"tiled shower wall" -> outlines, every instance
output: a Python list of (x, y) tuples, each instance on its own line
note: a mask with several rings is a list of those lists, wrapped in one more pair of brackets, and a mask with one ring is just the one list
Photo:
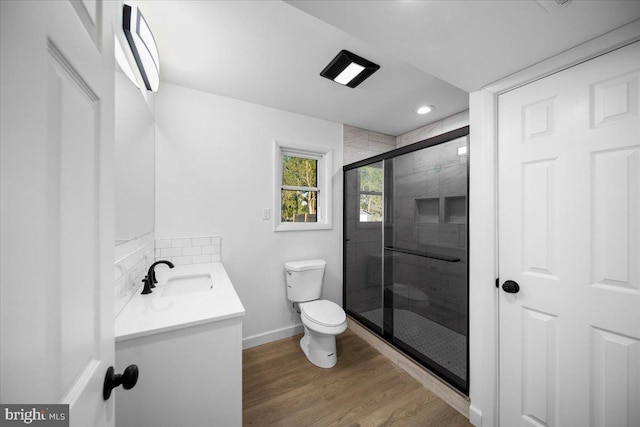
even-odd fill
[(142, 287), (142, 281), (146, 275), (152, 263), (161, 259), (168, 260), (178, 265), (218, 262), (221, 260), (221, 238), (217, 236), (211, 237), (160, 239), (150, 241), (128, 255), (115, 262), (114, 290), (115, 296), (114, 315), (118, 315), (137, 291)]
[[(395, 217), (394, 238), (396, 246), (459, 257), (462, 262), (454, 263), (419, 258), (397, 253), (384, 255), (397, 267), (397, 275), (392, 280), (406, 288), (418, 289), (429, 297), (430, 304), (423, 311), (414, 303), (411, 308), (421, 315), (440, 323), (457, 332), (466, 333), (466, 267), (467, 263), (466, 186), (467, 156), (457, 156), (457, 147), (468, 143), (465, 139), (397, 158), (395, 166)], [(370, 310), (381, 306), (381, 232), (380, 227), (354, 227), (347, 257), (355, 261), (346, 266), (349, 279), (348, 297), (351, 301), (351, 308), (357, 312)], [(348, 164), (430, 138), (469, 125), (469, 111), (464, 111), (395, 137), (345, 125), (343, 133), (344, 164)], [(358, 170), (350, 170), (345, 175), (347, 197), (345, 207), (346, 217), (356, 220), (358, 213), (357, 179), (348, 179), (348, 174), (355, 174)]]
[(343, 125), (343, 164), (349, 164), (361, 160), (392, 150), (396, 148), (396, 138), (392, 136), (351, 126)]
[(430, 124), (423, 126), (419, 128), (398, 136), (392, 136), (347, 125), (343, 125), (343, 164), (346, 165), (410, 144), (414, 143), (469, 125), (469, 111), (467, 110)]
[(396, 148), (398, 148), (424, 140), (469, 125), (469, 111), (466, 110), (436, 122), (424, 126), (396, 137)]
[(395, 275), (394, 282), (418, 290), (428, 297), (429, 304), (422, 307), (414, 303), (406, 302), (411, 310), (454, 331), (466, 335), (467, 316), (467, 278), (467, 155), (458, 155), (457, 148), (467, 145), (466, 137), (396, 157), (394, 165), (394, 225), (393, 230), (394, 246), (459, 258), (459, 262), (450, 262), (401, 254), (394, 258)]

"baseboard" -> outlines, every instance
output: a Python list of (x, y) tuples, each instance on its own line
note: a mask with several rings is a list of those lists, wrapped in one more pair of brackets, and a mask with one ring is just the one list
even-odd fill
[(304, 332), (302, 324), (298, 324), (270, 331), (243, 338), (243, 349), (247, 349), (275, 341), (295, 335), (299, 334)]
[(480, 409), (473, 405), (469, 405), (469, 419), (470, 423), (476, 427), (482, 427), (482, 413)]
[(423, 367), (415, 362), (403, 353), (393, 347), (361, 325), (350, 317), (348, 317), (348, 328), (399, 367), (421, 383), (427, 389), (431, 391), (463, 415), (468, 418), (470, 414), (470, 403), (468, 397), (453, 388)]

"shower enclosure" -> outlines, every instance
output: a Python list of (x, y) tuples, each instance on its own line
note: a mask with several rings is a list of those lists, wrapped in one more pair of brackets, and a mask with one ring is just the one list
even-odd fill
[(464, 393), (468, 391), (468, 126), (460, 129), (365, 160), (344, 167), (344, 274), (343, 305), (347, 313), (366, 327)]

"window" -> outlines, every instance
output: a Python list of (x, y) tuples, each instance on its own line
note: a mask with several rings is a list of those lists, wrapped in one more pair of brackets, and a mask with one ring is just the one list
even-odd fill
[(383, 199), (382, 195), (383, 179), (383, 173), (382, 162), (381, 162), (359, 168), (358, 183), (358, 188), (360, 208), (359, 222), (381, 222), (383, 217)]
[(330, 210), (331, 202), (331, 186), (330, 182), (332, 161), (331, 150), (324, 148), (306, 146), (275, 141), (274, 146), (275, 169), (274, 222), (274, 231), (281, 231), (327, 229), (331, 228)]
[(318, 193), (317, 180), (317, 169), (318, 159), (314, 158), (297, 157), (293, 155), (283, 154), (281, 197), (281, 222), (317, 222), (317, 197)]

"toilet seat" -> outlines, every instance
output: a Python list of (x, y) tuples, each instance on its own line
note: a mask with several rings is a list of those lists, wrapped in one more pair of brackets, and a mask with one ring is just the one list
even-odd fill
[(316, 332), (334, 335), (344, 332), (347, 326), (346, 315), (342, 307), (329, 300), (317, 300), (298, 304), (300, 305), (302, 323)]

